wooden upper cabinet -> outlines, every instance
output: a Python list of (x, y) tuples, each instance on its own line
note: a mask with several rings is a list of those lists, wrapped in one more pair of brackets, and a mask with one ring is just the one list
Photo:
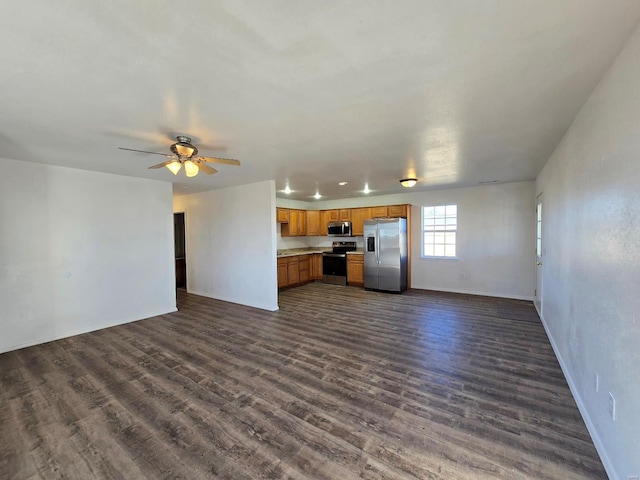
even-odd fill
[(389, 218), (390, 217), (399, 217), (406, 218), (407, 216), (407, 205), (394, 205), (392, 206), (388, 206), (387, 209)]
[(351, 210), (352, 232), (352, 236), (364, 236), (364, 220), (371, 218), (371, 208), (357, 208)]
[(387, 212), (387, 207), (385, 206), (379, 206), (377, 207), (372, 207), (371, 210), (371, 218), (387, 217), (388, 213)]
[(300, 232), (301, 228), (301, 221), (300, 216), (304, 217), (305, 223), (306, 226), (306, 215), (305, 211), (290, 209), (289, 212), (289, 223), (283, 223), (281, 227), (281, 236), (285, 237), (289, 237), (298, 236), (302, 234)]
[(307, 218), (306, 211), (298, 211), (298, 231), (297, 235), (300, 236), (305, 236), (307, 233)]
[(350, 221), (351, 219), (351, 209), (340, 209), (339, 212), (339, 221)]
[(321, 211), (317, 210), (306, 211), (306, 217), (307, 225), (306, 236), (315, 236), (326, 235), (326, 226), (324, 233), (321, 229)]
[(289, 209), (283, 208), (276, 208), (276, 218), (277, 223), (288, 223), (289, 221)]
[(327, 213), (327, 221), (330, 222), (335, 222), (340, 221), (340, 210), (328, 210)]
[(328, 211), (324, 210), (320, 212), (320, 235), (322, 236), (326, 236), (327, 234), (327, 225), (329, 221), (328, 218)]

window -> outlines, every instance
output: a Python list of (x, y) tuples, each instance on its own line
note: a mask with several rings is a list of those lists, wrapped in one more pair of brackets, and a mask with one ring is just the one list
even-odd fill
[(457, 204), (449, 204), (451, 205), (425, 206), (422, 208), (423, 218), (423, 249), (422, 253), (423, 257), (433, 257), (456, 258)]

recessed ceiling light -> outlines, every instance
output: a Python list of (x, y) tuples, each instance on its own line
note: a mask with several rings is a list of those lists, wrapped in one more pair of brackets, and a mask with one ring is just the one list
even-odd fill
[(368, 183), (365, 183), (365, 184), (364, 188), (363, 193), (367, 194), (370, 193), (370, 189), (369, 188)]
[(406, 178), (401, 180), (400, 181), (401, 185), (406, 188), (410, 188), (416, 185), (417, 183), (417, 179), (415, 178)]
[(290, 194), (292, 191), (289, 186), (288, 183), (283, 191), (286, 194)]
[(320, 192), (316, 192), (316, 193), (313, 198), (317, 199), (316, 200), (321, 198), (322, 196), (318, 193)]
[(344, 186), (348, 184), (348, 182), (344, 181), (342, 181), (337, 184), (340, 186)]

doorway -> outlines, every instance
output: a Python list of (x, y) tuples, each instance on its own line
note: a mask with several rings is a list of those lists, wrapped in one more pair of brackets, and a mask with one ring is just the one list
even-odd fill
[(185, 219), (185, 215), (184, 211), (179, 213), (174, 213), (174, 236), (175, 258), (175, 266), (176, 288), (186, 289), (187, 285), (186, 270)]
[(534, 298), (534, 304), (540, 318), (543, 318), (542, 312), (543, 286), (543, 264), (544, 250), (545, 246), (543, 240), (543, 196), (541, 192), (537, 197), (536, 204), (536, 268), (536, 286)]

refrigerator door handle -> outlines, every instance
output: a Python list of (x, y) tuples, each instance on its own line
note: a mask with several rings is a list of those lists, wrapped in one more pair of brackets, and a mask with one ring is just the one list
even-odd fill
[(379, 229), (376, 225), (376, 260), (377, 264), (380, 264), (380, 258), (379, 260), (380, 250), (380, 242), (379, 233)]

